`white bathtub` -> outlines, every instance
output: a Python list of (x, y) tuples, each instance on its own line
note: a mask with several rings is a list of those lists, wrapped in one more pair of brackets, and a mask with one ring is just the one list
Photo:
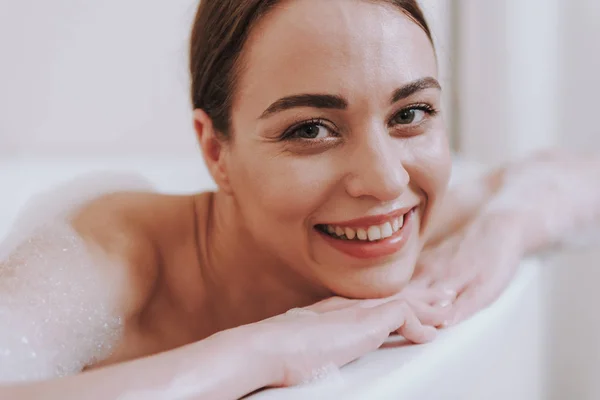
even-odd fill
[[(541, 298), (541, 270), (538, 262), (530, 260), (525, 262), (512, 285), (494, 305), (458, 327), (443, 332), (435, 342), (424, 346), (391, 346), (372, 353), (342, 369), (340, 377), (315, 384), (297, 388), (265, 391), (254, 395), (252, 399), (322, 399), (345, 398), (353, 399), (478, 400), (531, 400), (547, 398), (544, 392), (544, 337), (542, 327), (544, 322)], [(5, 236), (19, 211), (31, 196), (87, 172), (98, 171), (125, 171), (141, 173), (161, 191), (185, 193), (214, 187), (199, 157), (191, 160), (165, 160), (147, 159), (66, 161), (52, 160), (0, 160), (0, 187), (3, 194), (0, 200), (0, 240)], [(457, 171), (460, 175), (464, 170), (459, 167)]]

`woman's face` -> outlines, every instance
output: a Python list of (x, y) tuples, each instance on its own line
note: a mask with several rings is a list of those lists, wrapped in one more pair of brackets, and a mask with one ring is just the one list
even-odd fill
[(440, 114), (440, 90), (437, 80), (437, 66), (433, 48), (424, 31), (397, 8), (389, 4), (357, 0), (295, 0), (281, 3), (254, 27), (245, 49), (232, 111), (232, 139), (224, 148), (224, 164), (232, 192), (248, 230), (260, 247), (287, 265), (339, 295), (359, 298), (386, 296), (398, 292), (412, 275), (430, 216), (445, 191), (450, 171), (450, 157), (443, 120)]

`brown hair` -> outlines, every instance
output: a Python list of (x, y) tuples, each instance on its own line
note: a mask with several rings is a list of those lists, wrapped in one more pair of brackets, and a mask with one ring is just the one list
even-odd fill
[[(271, 8), (283, 0), (201, 0), (195, 19), (191, 37), (190, 55), (191, 91), (193, 108), (204, 110), (211, 119), (215, 130), (225, 138), (229, 137), (230, 123), (230, 113), (236, 80), (237, 64), (244, 45), (253, 27), (259, 19), (268, 13)], [(392, 4), (397, 7), (423, 29), (429, 38), (433, 42), (431, 33), (423, 13), (416, 0), (374, 0)]]

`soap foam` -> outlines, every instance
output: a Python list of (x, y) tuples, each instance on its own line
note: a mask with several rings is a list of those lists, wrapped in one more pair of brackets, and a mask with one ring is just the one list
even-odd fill
[(31, 237), (16, 248), (6, 260), (0, 264), (0, 383), (9, 383), (41, 380), (61, 377), (82, 371), (84, 367), (106, 358), (112, 351), (122, 332), (122, 319), (116, 315), (113, 302), (114, 294), (105, 290), (113, 285), (99, 283), (107, 279), (98, 260), (93, 259), (84, 242), (67, 222), (54, 222), (37, 229)]
[(67, 219), (87, 204), (97, 198), (111, 193), (129, 191), (154, 192), (155, 188), (144, 178), (138, 174), (107, 172), (97, 172), (82, 175), (45, 190), (41, 190), (29, 199), (24, 205), (10, 230), (8, 237), (1, 243), (0, 252), (0, 260), (4, 259), (10, 250), (28, 238), (38, 227), (59, 219)]
[(123, 320), (115, 313), (114, 296), (109, 290), (116, 285), (100, 283), (109, 279), (102, 273), (107, 270), (106, 261), (93, 258), (86, 244), (68, 222), (70, 217), (85, 204), (102, 195), (126, 190), (152, 191), (151, 185), (139, 175), (115, 173), (95, 173), (80, 177), (33, 197), (23, 209), (9, 235), (0, 248), (0, 383), (33, 381), (61, 377), (80, 372), (83, 368), (109, 356), (122, 334)]
[(484, 213), (492, 213), (508, 211), (519, 211), (529, 216), (529, 223), (534, 224), (540, 228), (547, 242), (553, 243), (557, 246), (565, 247), (589, 245), (600, 240), (600, 187), (593, 184), (593, 170), (584, 171), (581, 166), (563, 165), (550, 162), (536, 162), (520, 168), (516, 168), (507, 173), (504, 186), (485, 208)]
[(310, 376), (302, 381), (301, 385), (311, 385), (325, 382), (329, 384), (334, 383), (343, 383), (343, 378), (340, 370), (335, 364), (331, 363), (313, 370)]

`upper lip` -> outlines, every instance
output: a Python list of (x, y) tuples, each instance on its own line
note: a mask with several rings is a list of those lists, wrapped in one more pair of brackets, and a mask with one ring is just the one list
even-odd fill
[(380, 225), (388, 222), (393, 219), (404, 215), (416, 207), (407, 207), (395, 210), (389, 213), (372, 216), (363, 217), (347, 221), (331, 223), (321, 224), (322, 225), (328, 225), (344, 227), (355, 228), (359, 228)]

